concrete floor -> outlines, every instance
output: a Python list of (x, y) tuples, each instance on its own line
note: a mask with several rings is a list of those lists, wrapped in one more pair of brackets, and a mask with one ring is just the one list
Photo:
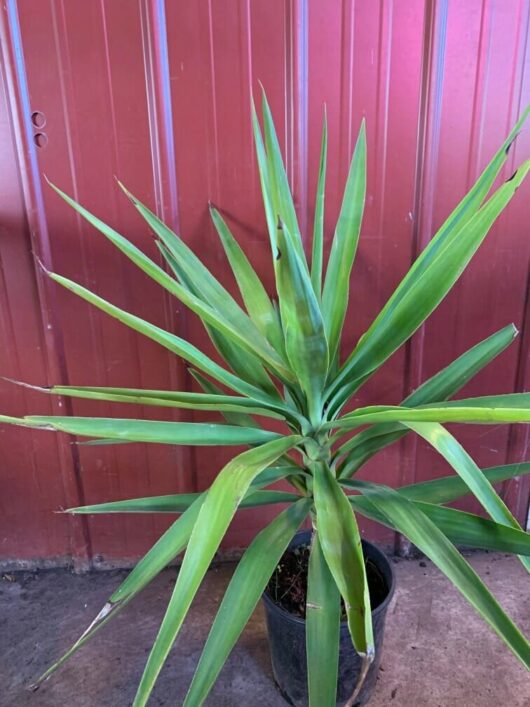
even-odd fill
[[(78, 577), (65, 571), (43, 571), (39, 573), (3, 574), (0, 584), (0, 706), (6, 707), (125, 707), (130, 704), (177, 572), (172, 568), (164, 573), (36, 693), (29, 693), (24, 687), (68, 647), (95, 615), (126, 573), (115, 571)], [(385, 648), (376, 693), (369, 706), (414, 707), (530, 707), (530, 680), (527, 672), (428, 561), (396, 559), (397, 591), (388, 615)], [(258, 607), (206, 704), (212, 707), (286, 707), (272, 681), (262, 607)], [(181, 705), (211, 620), (234, 566), (222, 565), (211, 570), (152, 696), (151, 705)], [(512, 557), (493, 554), (471, 554), (469, 559), (522, 628), (530, 636), (530, 582), (521, 565)]]

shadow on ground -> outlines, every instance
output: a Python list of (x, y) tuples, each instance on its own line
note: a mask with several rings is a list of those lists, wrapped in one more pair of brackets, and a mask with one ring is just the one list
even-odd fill
[[(7, 707), (126, 707), (132, 703), (136, 687), (174, 582), (177, 570), (168, 569), (35, 694), (24, 688), (64, 651), (94, 617), (126, 573), (117, 571), (78, 576), (63, 570), (4, 574), (0, 582), (0, 706)], [(376, 693), (369, 707), (498, 707), (530, 707), (530, 681), (526, 671), (427, 560), (396, 560), (397, 592), (389, 610), (384, 653)], [(286, 707), (273, 685), (262, 609), (259, 605), (206, 703), (211, 707)], [(181, 705), (210, 624), (234, 565), (222, 565), (209, 572), (187, 622), (154, 691), (151, 705)], [(526, 634), (530, 634), (530, 580), (517, 559), (508, 556), (483, 553), (469, 556), (473, 564)]]

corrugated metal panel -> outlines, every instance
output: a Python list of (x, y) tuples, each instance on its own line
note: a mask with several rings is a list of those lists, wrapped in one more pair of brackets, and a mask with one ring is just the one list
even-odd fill
[[(351, 347), (397, 284), (411, 262), (487, 160), (530, 95), (527, 40), (530, 3), (487, 0), (437, 2), (254, 0), (101, 2), (9, 0), (2, 12), (5, 101), (3, 135), (15, 141), (0, 177), (1, 195), (10, 208), (0, 247), (3, 270), (2, 326), (6, 342), (2, 372), (36, 383), (59, 380), (87, 384), (188, 388), (191, 384), (184, 366), (161, 350), (41, 279), (31, 262), (31, 246), (49, 264), (121, 306), (203, 344), (204, 335), (196, 317), (188, 316), (81, 222), (41, 183), (42, 172), (157, 258), (151, 236), (114, 185), (115, 174), (182, 234), (227, 285), (229, 274), (208, 219), (208, 199), (222, 209), (270, 289), (272, 280), (249, 123), (250, 93), (263, 81), (276, 118), (302, 224), (311, 223), (319, 150), (322, 107), (326, 102), (330, 131), (326, 228), (331, 235), (355, 137), (362, 117), (367, 118), (369, 150), (368, 198), (362, 241), (354, 273), (346, 349)], [(81, 566), (93, 555), (108, 561), (135, 558), (160, 532), (165, 522), (147, 517), (70, 521), (49, 511), (64, 505), (205, 487), (227, 455), (208, 449), (191, 450), (137, 445), (112, 448), (77, 448), (48, 434), (4, 429), (1, 438), (6, 468), (0, 475), (9, 526), (1, 531), (1, 555), (9, 558), (74, 557)], [(528, 230), (520, 194), (463, 279), (423, 330), (361, 392), (358, 402), (397, 402), (412, 388), (480, 338), (510, 321), (522, 326), (527, 316)], [(374, 478), (394, 484), (444, 473), (443, 464), (423, 446), (412, 441), (382, 453), (367, 469)], [(530, 330), (526, 321), (521, 341), (468, 387), (473, 394), (525, 388), (529, 383), (528, 353)], [(481, 465), (525, 458), (528, 442), (526, 432), (486, 428), (457, 431)], [(270, 512), (241, 514), (228, 537), (229, 546), (244, 545)], [(50, 402), (5, 387), (3, 408), (13, 413), (48, 408)], [(528, 499), (528, 486), (514, 481), (505, 491), (512, 506), (522, 519)], [(69, 404), (74, 414), (112, 414), (109, 405), (77, 401)], [(528, 131), (519, 139), (513, 159), (529, 152)], [(47, 123), (40, 129), (31, 124), (31, 112), (41, 111)], [(113, 406), (114, 414), (133, 415), (133, 411)], [(392, 536), (378, 529), (378, 539), (390, 541)]]

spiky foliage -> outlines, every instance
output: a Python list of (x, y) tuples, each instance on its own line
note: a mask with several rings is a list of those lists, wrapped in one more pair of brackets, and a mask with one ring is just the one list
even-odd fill
[[(210, 210), (245, 306), (241, 307), (187, 245), (129, 192), (124, 191), (152, 229), (168, 268), (164, 270), (136, 247), (54, 186), (54, 190), (150, 277), (199, 316), (227, 367), (219, 365), (189, 342), (107, 302), (79, 284), (51, 272), (50, 278), (188, 362), (203, 392), (183, 392), (111, 388), (55, 386), (49, 394), (219, 412), (226, 420), (217, 424), (68, 417), (3, 418), (4, 422), (56, 430), (96, 439), (194, 445), (248, 445), (249, 449), (231, 459), (204, 493), (135, 499), (71, 509), (69, 513), (161, 512), (181, 514), (127, 577), (77, 643), (38, 680), (39, 684), (129, 602), (179, 553), (185, 552), (178, 578), (143, 674), (134, 705), (145, 705), (210, 563), (238, 508), (282, 502), (288, 507), (257, 535), (239, 564), (217, 614), (185, 702), (186, 707), (202, 704), (294, 533), (309, 514), (315, 527), (309, 568), (308, 663), (310, 706), (334, 707), (337, 665), (339, 622), (338, 602), (343, 597), (351, 638), (367, 669), (374, 656), (370, 602), (356, 514), (362, 514), (404, 534), (442, 571), (528, 668), (530, 664), (530, 645), (456, 548), (455, 543), (519, 554), (525, 567), (530, 570), (530, 536), (522, 530), (491, 484), (530, 472), (530, 462), (482, 471), (442, 423), (509, 423), (530, 421), (530, 393), (449, 401), (469, 380), (512, 342), (517, 332), (511, 325), (484, 339), (422, 385), (398, 406), (363, 407), (341, 415), (344, 406), (375, 371), (416, 331), (449, 291), (530, 169), (530, 160), (521, 165), (513, 177), (489, 194), (528, 112), (522, 117), (472, 188), (444, 223), (344, 362), (340, 358), (340, 344), (348, 303), (350, 275), (358, 242), (366, 189), (366, 135), (361, 125), (325, 272), (323, 268), (323, 224), (327, 139), (324, 125), (311, 259), (308, 263), (270, 109), (263, 96), (263, 131), (254, 110), (251, 115), (279, 306), (270, 297), (218, 211)], [(427, 441), (453, 468), (455, 475), (398, 489), (357, 479), (356, 473), (370, 457), (412, 431)], [(490, 519), (448, 508), (445, 504), (468, 493), (475, 495)], [(293, 486), (290, 494), (264, 488), (282, 478)], [(267, 430), (265, 419), (283, 420), (284, 432)]]

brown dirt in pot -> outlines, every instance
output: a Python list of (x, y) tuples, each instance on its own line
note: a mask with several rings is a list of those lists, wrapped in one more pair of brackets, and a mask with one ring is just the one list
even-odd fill
[[(309, 545), (301, 545), (286, 551), (268, 583), (266, 590), (274, 602), (288, 612), (300, 618), (305, 618), (305, 611), (308, 567), (310, 550)], [(381, 604), (388, 594), (388, 589), (384, 578), (373, 561), (367, 559), (365, 563), (371, 602), (372, 610)], [(342, 614), (345, 621), (345, 613), (343, 605)]]

